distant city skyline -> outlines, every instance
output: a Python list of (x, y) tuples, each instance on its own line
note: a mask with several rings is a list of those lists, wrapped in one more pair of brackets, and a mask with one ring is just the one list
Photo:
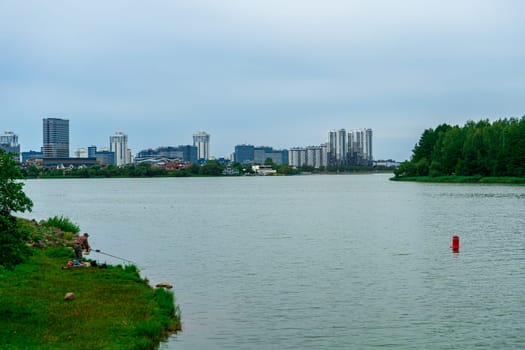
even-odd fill
[[(196, 150), (195, 160), (201, 160), (225, 158), (238, 162), (239, 150), (250, 147), (251, 156), (246, 156), (262, 164), (267, 157), (272, 158), (276, 164), (288, 163), (288, 154), (282, 156), (280, 152), (285, 151), (305, 152), (304, 160), (309, 159), (307, 164), (317, 167), (321, 165), (335, 164), (344, 165), (366, 165), (374, 160), (372, 148), (372, 129), (354, 129), (347, 131), (344, 127), (337, 130), (333, 129), (328, 132), (326, 140), (320, 142), (316, 145), (304, 145), (274, 150), (272, 145), (264, 144), (255, 146), (251, 144), (238, 144), (233, 146), (231, 152), (226, 156), (216, 156), (210, 153), (210, 143), (211, 135), (204, 131), (199, 131), (193, 134), (193, 146)], [(51, 118), (43, 118), (43, 145), (38, 149), (24, 149), (18, 142), (18, 134), (7, 130), (1, 137), (4, 143), (15, 140), (18, 152), (41, 151), (44, 157), (74, 157), (79, 158), (94, 157), (97, 152), (111, 152), (114, 156), (114, 163), (118, 166), (133, 163), (133, 157), (140, 156), (140, 152), (145, 155), (160, 149), (165, 148), (172, 152), (176, 148), (175, 144), (169, 145), (159, 145), (138, 150), (133, 150), (128, 147), (128, 135), (120, 130), (109, 136), (109, 146), (93, 144), (69, 150), (69, 119)], [(306, 157), (314, 148), (317, 153), (316, 157), (324, 157), (323, 161), (314, 162), (312, 156)], [(297, 166), (302, 165), (300, 158), (296, 158), (294, 162), (298, 162)], [(179, 143), (177, 146), (190, 146)], [(245, 149), (241, 153), (246, 153)]]
[(23, 149), (39, 150), (42, 142), (40, 127), (42, 118), (70, 119), (71, 150), (92, 145), (108, 145), (108, 136), (121, 129), (129, 136), (129, 148), (136, 150), (167, 145), (192, 144), (192, 134), (203, 129), (212, 136), (211, 152), (215, 157), (228, 156), (235, 144), (269, 145), (277, 149), (319, 144), (331, 128), (370, 128), (374, 130), (374, 158), (403, 160), (409, 158), (423, 131), (443, 123), (462, 125), (469, 120), (510, 118), (524, 116), (525, 86), (525, 48), (523, 44), (525, 2), (516, 0), (401, 1), (375, 0), (335, 0), (328, 2), (309, 0), (198, 1), (184, 2), (161, 0), (153, 2), (92, 1), (86, 2), (46, 2), (30, 0), (1, 2), (0, 16), (0, 129), (17, 133)]
[[(46, 147), (46, 137), (52, 130), (52, 134), (57, 134), (57, 128), (55, 125), (59, 126), (59, 134), (63, 141), (67, 139), (67, 147), (64, 143), (60, 144), (61, 150), (60, 157), (66, 157), (66, 151), (69, 156), (74, 157), (88, 155), (89, 148), (93, 146), (100, 149), (107, 149), (115, 153), (116, 165), (122, 165), (132, 163), (131, 157), (142, 151), (162, 147), (169, 147), (191, 144), (182, 142), (163, 145), (153, 145), (139, 149), (133, 149), (128, 146), (128, 136), (125, 132), (119, 131), (115, 132), (114, 135), (109, 135), (109, 143), (105, 144), (96, 144), (92, 142), (82, 146), (69, 148), (69, 128), (70, 126), (69, 119), (53, 118), (43, 118), (43, 137), (42, 146), (35, 148), (28, 148), (20, 143), (20, 152), (36, 151), (38, 152)], [(192, 133), (193, 141), (193, 146), (197, 146), (198, 152), (197, 159), (225, 158), (229, 159), (238, 145), (248, 144), (259, 147), (265, 147), (289, 150), (293, 148), (299, 148), (315, 146), (326, 145), (330, 144), (330, 138), (332, 133), (344, 132), (344, 139), (348, 138), (349, 142), (352, 134), (357, 131), (362, 131), (369, 130), (370, 134), (367, 138), (367, 142), (363, 143), (365, 146), (364, 152), (366, 155), (366, 159), (372, 160), (374, 157), (372, 150), (372, 129), (349, 129), (348, 135), (345, 128), (336, 130), (334, 129), (329, 130), (325, 136), (325, 140), (319, 140), (316, 144), (302, 145), (297, 145), (290, 147), (276, 147), (270, 144), (256, 144), (252, 142), (247, 142), (240, 144), (232, 144), (230, 152), (225, 155), (215, 155), (210, 152), (211, 144), (211, 135), (204, 131), (200, 131)], [(15, 135), (18, 142), (19, 134), (12, 131), (4, 131), (5, 135), (10, 134)], [(345, 147), (334, 143), (333, 148), (338, 148), (341, 155), (341, 149)], [(57, 153), (51, 153), (52, 146), (48, 146), (49, 149), (47, 155), (49, 157)], [(364, 142), (364, 135), (362, 140), (353, 142)], [(54, 126), (51, 129), (49, 125)], [(339, 154), (338, 162), (341, 156)], [(53, 149), (57, 147), (53, 145)]]

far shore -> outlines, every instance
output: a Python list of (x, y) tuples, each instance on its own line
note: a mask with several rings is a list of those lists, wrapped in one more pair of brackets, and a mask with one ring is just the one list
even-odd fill
[(449, 176), (443, 176), (433, 177), (427, 176), (409, 177), (401, 176), (397, 177), (393, 177), (389, 180), (396, 181), (420, 182), (429, 183), (466, 183), (489, 184), (512, 184), (514, 185), (525, 184), (525, 177), (494, 177), (472, 176), (461, 176), (451, 175)]
[(307, 172), (307, 171), (294, 174), (285, 174), (263, 175), (252, 174), (238, 175), (193, 175), (183, 176), (165, 175), (143, 176), (83, 176), (71, 175), (49, 176), (26, 177), (22, 180), (49, 179), (123, 179), (156, 178), (205, 178), (246, 177), (246, 176), (253, 177), (258, 177), (265, 176), (269, 177), (294, 176), (323, 175), (359, 175), (382, 174), (393, 174), (393, 170), (377, 169), (379, 170), (348, 171), (332, 172)]

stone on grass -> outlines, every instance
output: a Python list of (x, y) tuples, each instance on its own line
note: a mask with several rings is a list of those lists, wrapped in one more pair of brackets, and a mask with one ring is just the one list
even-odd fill
[(161, 282), (163, 283), (158, 283), (156, 286), (156, 288), (161, 288), (172, 289), (173, 287), (174, 286), (170, 284), (165, 282)]
[(73, 292), (69, 292), (65, 294), (64, 299), (66, 301), (70, 301), (75, 299), (75, 294)]

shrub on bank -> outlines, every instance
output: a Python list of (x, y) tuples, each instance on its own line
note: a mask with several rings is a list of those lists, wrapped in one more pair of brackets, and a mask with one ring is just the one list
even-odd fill
[(54, 227), (66, 232), (70, 232), (71, 233), (76, 234), (80, 232), (80, 227), (76, 224), (72, 222), (69, 218), (62, 216), (56, 216), (49, 218), (44, 224), (44, 226), (49, 227)]

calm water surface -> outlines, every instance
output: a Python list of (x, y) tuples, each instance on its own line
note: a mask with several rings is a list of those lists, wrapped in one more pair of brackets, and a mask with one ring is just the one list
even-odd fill
[[(42, 219), (56, 215), (66, 215), (91, 234), (90, 241), (94, 248), (134, 261), (153, 285), (164, 280), (174, 284), (177, 301), (182, 311), (184, 331), (160, 345), (163, 349), (525, 349), (525, 186), (423, 184), (390, 182), (387, 175), (343, 176), (135, 179), (29, 180), (24, 189), (35, 203), (31, 217)], [(460, 255), (450, 252), (451, 235), (461, 236)], [(120, 262), (92, 252), (92, 258), (113, 263)]]

